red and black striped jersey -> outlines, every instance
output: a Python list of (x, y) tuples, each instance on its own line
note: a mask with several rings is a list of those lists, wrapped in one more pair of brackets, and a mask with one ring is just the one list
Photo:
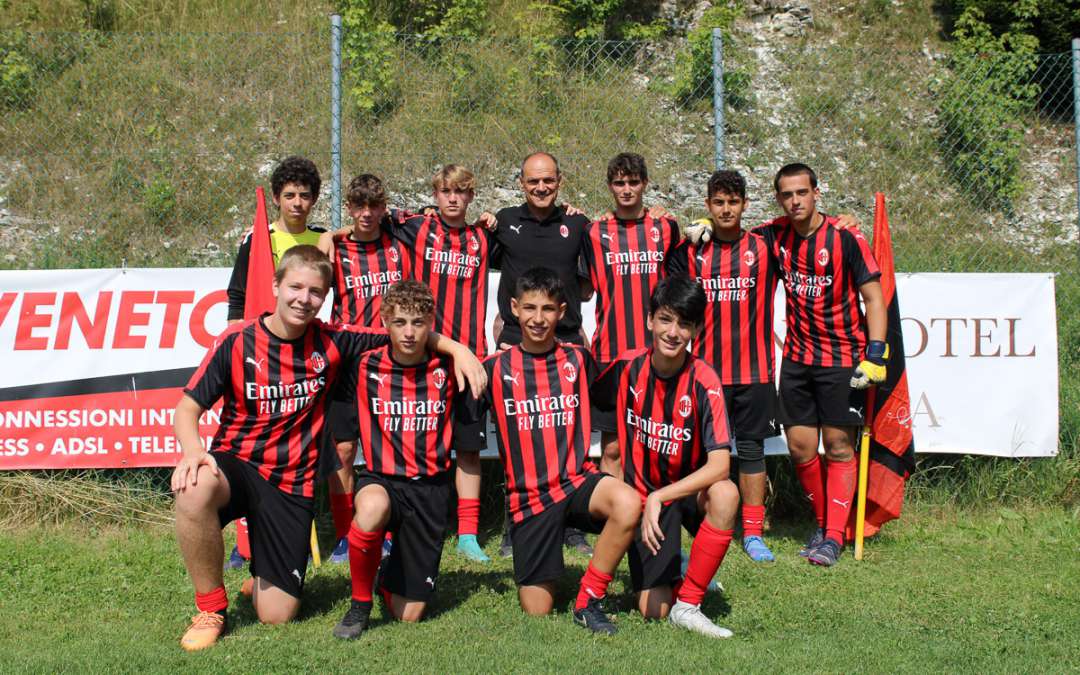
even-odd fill
[(774, 260), (778, 263), (785, 290), (787, 332), (784, 345), (784, 357), (803, 364), (827, 367), (852, 367), (860, 361), (866, 344), (865, 320), (860, 305), (859, 287), (880, 277), (879, 268), (863, 235), (856, 229), (836, 229), (836, 218), (825, 215), (823, 224), (807, 237), (800, 236), (785, 216), (755, 228), (753, 232), (764, 236)]
[(205, 409), (209, 409), (219, 398), (223, 399), (220, 424), (209, 449), (229, 453), (252, 464), (265, 479), (286, 493), (312, 498), (320, 441), (330, 389), (335, 385), (341, 369), (355, 363), (364, 351), (388, 344), (386, 332), (356, 327), (325, 324), (317, 319), (312, 321), (303, 335), (293, 340), (282, 340), (267, 329), (264, 316), (231, 326), (217, 338), (183, 391)]
[(709, 452), (730, 449), (731, 442), (722, 385), (716, 372), (708, 363), (688, 354), (681, 370), (668, 377), (660, 376), (651, 366), (652, 348), (624, 353), (600, 375), (593, 387), (593, 396), (599, 408), (616, 410), (618, 437), (625, 480), (637, 490), (643, 499), (650, 493), (684, 478), (705, 464)]
[(543, 354), (532, 354), (517, 346), (493, 355), (483, 362), (490, 378), (484, 399), (478, 400), (469, 397), (470, 419), (479, 419), (485, 410), (490, 410), (497, 434), (499, 451), (506, 478), (507, 506), (513, 522), (520, 522), (541, 512), (564, 499), (597, 469), (588, 459), (591, 432), (589, 387), (596, 375), (596, 367), (586, 348), (577, 345), (558, 342), (551, 351)]
[(695, 246), (686, 241), (680, 244), (667, 261), (667, 273), (685, 275), (697, 281), (704, 288), (708, 304), (703, 329), (693, 344), (693, 353), (715, 367), (724, 385), (738, 385), (773, 382), (775, 358), (773, 344), (774, 299), (778, 278), (778, 270), (764, 239), (756, 235), (744, 232), (737, 241), (712, 241)]
[(648, 346), (651, 337), (646, 329), (646, 317), (651, 293), (664, 274), (664, 261), (679, 242), (680, 232), (676, 221), (664, 218), (654, 219), (648, 215), (641, 219), (629, 220), (610, 219), (594, 221), (588, 227), (579, 262), (579, 275), (590, 280), (596, 294), (595, 307), (596, 330), (592, 338), (593, 356), (598, 363), (606, 364), (625, 351)]
[(447, 227), (437, 216), (413, 216), (394, 226), (392, 232), (412, 253), (412, 277), (428, 285), (435, 299), (435, 331), (465, 345), (481, 358), (487, 353), (485, 325), (486, 317), (489, 258), (497, 254), (495, 243), (488, 232), (481, 227), (468, 225), (460, 228)]
[(403, 365), (393, 360), (390, 346), (364, 354), (349, 378), (348, 386), (355, 395), (353, 404), (357, 406), (360, 434), (360, 442), (367, 467), (371, 472), (412, 478), (420, 476), (430, 477), (449, 470), (451, 465), (450, 450), (453, 431), (452, 419), (456, 388), (450, 367), (443, 357), (433, 355), (425, 362), (415, 365)]
[(384, 229), (377, 240), (364, 242), (348, 238), (335, 241), (334, 253), (334, 300), (332, 318), (334, 322), (371, 327), (382, 327), (379, 312), (382, 297), (390, 285), (410, 275), (412, 253), (403, 243), (391, 237)]

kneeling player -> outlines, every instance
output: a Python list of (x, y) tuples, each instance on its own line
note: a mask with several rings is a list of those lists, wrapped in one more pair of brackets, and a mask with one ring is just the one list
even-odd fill
[[(686, 350), (703, 325), (707, 299), (702, 287), (683, 275), (661, 280), (651, 295), (648, 322), (653, 347), (621, 354), (598, 379), (592, 390), (599, 407), (618, 411), (617, 430), (625, 481), (636, 488), (644, 504), (640, 537), (628, 551), (631, 577), (641, 613), (648, 618), (669, 617), (673, 624), (713, 637), (730, 637), (733, 633), (716, 625), (699, 610), (701, 601), (730, 544), (739, 501), (738, 488), (729, 480), (730, 442), (721, 380), (712, 367)], [(685, 578), (680, 580), (681, 527), (695, 535)]]
[(366, 465), (356, 482), (355, 513), (348, 535), (352, 594), (351, 607), (332, 632), (337, 638), (356, 639), (365, 629), (372, 606), (373, 587), (381, 556), (381, 544), (386, 531), (393, 533), (394, 543), (382, 578), (382, 592), (389, 611), (399, 620), (419, 622), (435, 589), (446, 527), (451, 483), (450, 470), (453, 406), (461, 400), (448, 380), (446, 360), (428, 353), (425, 341), (434, 321), (435, 306), (431, 292), (422, 282), (407, 280), (394, 284), (383, 297), (380, 313), (391, 338), (390, 346), (365, 354), (346, 386), (355, 394), (355, 406), (359, 421), (358, 433)]
[(521, 328), (522, 343), (488, 358), (484, 363), (491, 381), (482, 400), (473, 401), (473, 418), (489, 407), (497, 429), (500, 456), (505, 474), (515, 578), (523, 611), (532, 615), (546, 615), (553, 609), (555, 581), (564, 574), (563, 548), (564, 532), (568, 526), (599, 534), (591, 560), (581, 582), (574, 609), (574, 621), (595, 632), (613, 635), (616, 631), (601, 604), (616, 567), (632, 541), (642, 507), (634, 490), (616, 478), (598, 472), (587, 458), (590, 434), (590, 409), (589, 386), (596, 374), (595, 364), (583, 346), (555, 342), (556, 326), (566, 310), (564, 290), (557, 274), (545, 268), (532, 268), (519, 277), (510, 307)]
[[(222, 582), (222, 526), (239, 517), (248, 518), (253, 554), (251, 572), (255, 580), (253, 601), (258, 619), (265, 623), (285, 623), (298, 612), (306, 568), (314, 504), (314, 488), (319, 440), (324, 424), (328, 391), (337, 384), (337, 375), (359, 359), (362, 352), (388, 343), (385, 333), (360, 328), (329, 326), (315, 318), (328, 292), (332, 271), (327, 257), (313, 246), (299, 245), (284, 253), (274, 278), (275, 312), (231, 327), (217, 339), (189, 383), (175, 413), (175, 431), (184, 453), (170, 480), (176, 496), (176, 534), (194, 588), (199, 611), (180, 643), (188, 651), (211, 647), (226, 629), (227, 596)], [(478, 392), (486, 383), (485, 371), (465, 347), (439, 336), (432, 336), (432, 345), (455, 358), (457, 376), (467, 375)], [(221, 397), (223, 401), (221, 422), (208, 454), (204, 449), (199, 434), (198, 418)]]

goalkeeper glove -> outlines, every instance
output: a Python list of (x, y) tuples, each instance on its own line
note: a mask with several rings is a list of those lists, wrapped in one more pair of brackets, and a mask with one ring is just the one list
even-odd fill
[(886, 365), (889, 355), (888, 345), (883, 341), (870, 341), (866, 349), (865, 357), (856, 368), (850, 381), (850, 387), (857, 389), (865, 389), (872, 385), (880, 384), (885, 381), (887, 373)]
[(694, 245), (704, 244), (711, 240), (712, 230), (712, 221), (708, 218), (701, 218), (692, 222), (685, 230), (685, 237)]

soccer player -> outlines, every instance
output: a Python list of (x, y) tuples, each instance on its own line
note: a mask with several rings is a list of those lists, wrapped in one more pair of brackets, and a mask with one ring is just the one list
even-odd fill
[[(311, 160), (298, 156), (290, 156), (281, 161), (274, 169), (271, 175), (272, 201), (279, 210), (278, 218), (271, 224), (270, 239), (273, 264), (277, 266), (283, 254), (292, 247), (299, 244), (317, 244), (322, 229), (307, 226), (307, 220), (311, 210), (318, 198), (322, 180), (316, 166)], [(227, 318), (230, 324), (244, 319), (246, 288), (252, 240), (250, 228), (240, 244), (227, 290), (228, 300)], [(231, 569), (237, 569), (243, 566), (248, 550), (248, 532), (245, 518), (237, 521), (237, 536), (238, 544), (232, 551), (226, 564)]]
[[(666, 217), (655, 218), (643, 205), (643, 195), (648, 185), (648, 174), (644, 158), (634, 153), (621, 153), (610, 161), (607, 168), (607, 183), (615, 203), (613, 217), (590, 223), (580, 261), (580, 273), (596, 292), (595, 314), (597, 327), (592, 340), (592, 353), (601, 371), (622, 352), (648, 346), (650, 338), (643, 310), (653, 290), (664, 274), (664, 262), (679, 242), (680, 234), (676, 221)], [(601, 469), (610, 475), (621, 476), (619, 451), (613, 414), (596, 410), (594, 426), (600, 430), (602, 447)]]
[[(320, 249), (329, 256), (334, 266), (332, 318), (334, 322), (376, 328), (383, 326), (379, 310), (383, 295), (391, 285), (410, 275), (411, 251), (391, 235), (383, 223), (396, 216), (388, 211), (386, 193), (382, 180), (371, 174), (361, 174), (352, 179), (346, 192), (346, 207), (353, 224), (345, 237), (335, 239), (330, 233), (324, 233), (319, 242)], [(357, 449), (355, 431), (358, 423), (355, 404), (348, 400), (335, 400), (331, 403), (329, 423), (330, 431), (341, 465), (329, 481), (329, 500), (337, 541), (330, 558), (330, 562), (343, 563), (348, 560), (348, 534), (353, 518), (354, 465)]]
[[(668, 616), (672, 624), (713, 637), (730, 637), (733, 633), (714, 624), (700, 609), (701, 601), (731, 542), (740, 493), (729, 479), (730, 441), (721, 380), (711, 365), (687, 352), (690, 344), (698, 335), (706, 318), (706, 294), (700, 285), (684, 275), (665, 277), (652, 292), (647, 323), (653, 346), (621, 354), (598, 379), (592, 390), (600, 408), (615, 409), (625, 481), (636, 489), (644, 505), (639, 537), (629, 551), (630, 575), (641, 613), (652, 620)], [(695, 536), (685, 577), (680, 573), (682, 527)]]
[[(801, 553), (816, 565), (830, 566), (836, 563), (844, 545), (843, 536), (856, 488), (857, 468), (854, 453), (855, 433), (864, 420), (865, 387), (885, 380), (887, 314), (879, 280), (880, 272), (867, 243), (858, 229), (838, 229), (836, 219), (817, 210), (820, 193), (815, 172), (805, 164), (793, 163), (780, 168), (774, 179), (775, 198), (785, 215), (753, 230), (764, 237), (779, 267), (786, 294), (787, 333), (784, 344), (779, 391), (780, 415), (797, 476), (813, 508), (818, 527)], [(824, 464), (818, 457), (819, 437), (826, 453)], [(860, 309), (860, 296), (866, 309)]]
[(380, 312), (390, 338), (390, 346), (364, 354), (346, 385), (355, 392), (354, 405), (366, 464), (357, 481), (354, 516), (348, 538), (352, 593), (351, 606), (332, 633), (342, 639), (357, 639), (366, 627), (371, 609), (375, 576), (381, 560), (381, 544), (387, 530), (394, 534), (394, 543), (382, 576), (382, 591), (388, 609), (396, 619), (411, 622), (419, 621), (436, 586), (446, 524), (450, 489), (450, 450), (454, 407), (463, 399), (448, 380), (448, 361), (427, 351), (427, 337), (434, 321), (434, 302), (429, 288), (415, 279), (395, 283), (384, 295)]
[(743, 231), (740, 218), (747, 204), (745, 180), (737, 171), (718, 170), (709, 178), (705, 202), (712, 230), (711, 239), (695, 244), (684, 240), (667, 261), (667, 271), (673, 275), (687, 275), (702, 285), (707, 303), (702, 330), (693, 340), (693, 354), (716, 368), (723, 386), (725, 405), (736, 441), (739, 489), (742, 499), (743, 548), (752, 560), (760, 562), (775, 560), (763, 538), (766, 486), (764, 439), (778, 435), (773, 342), (773, 312), (778, 270), (762, 237)]
[(522, 331), (522, 343), (488, 358), (484, 363), (491, 380), (483, 398), (470, 401), (474, 418), (490, 408), (498, 434), (499, 451), (505, 474), (507, 502), (512, 521), (510, 532), (513, 550), (514, 574), (521, 606), (528, 615), (547, 615), (553, 608), (556, 581), (565, 573), (563, 555), (564, 528), (569, 525), (598, 534), (592, 557), (581, 580), (573, 611), (574, 621), (597, 633), (612, 634), (616, 632), (601, 603), (617, 566), (632, 541), (640, 517), (641, 502), (632, 488), (615, 478), (599, 472), (587, 458), (590, 432), (589, 386), (596, 373), (594, 363), (584, 347), (555, 341), (556, 326), (567, 310), (562, 285), (556, 272), (536, 267), (519, 276), (511, 307)]
[[(336, 383), (340, 369), (354, 363), (363, 351), (388, 343), (385, 333), (354, 327), (328, 326), (315, 318), (329, 289), (332, 273), (328, 258), (315, 247), (301, 244), (283, 254), (274, 278), (275, 312), (228, 328), (219, 336), (190, 380), (175, 412), (175, 432), (183, 453), (170, 481), (175, 495), (176, 536), (195, 589), (197, 612), (180, 643), (190, 652), (212, 646), (226, 629), (227, 596), (222, 582), (222, 527), (235, 518), (246, 516), (250, 522), (255, 613), (263, 623), (285, 623), (298, 612), (306, 568), (314, 503), (314, 483), (328, 392)], [(433, 334), (433, 348), (452, 357), (460, 387), (465, 376), (478, 391), (486, 382), (486, 374), (468, 348)], [(200, 440), (198, 419), (219, 398), (223, 399), (221, 422), (208, 453)]]

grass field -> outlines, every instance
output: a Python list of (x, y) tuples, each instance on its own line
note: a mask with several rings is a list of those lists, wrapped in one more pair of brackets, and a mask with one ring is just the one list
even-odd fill
[(103, 672), (205, 670), (216, 672), (402, 670), (425, 672), (599, 670), (606, 671), (1063, 672), (1080, 664), (1080, 508), (962, 510), (916, 505), (868, 546), (867, 560), (859, 564), (847, 555), (835, 569), (814, 568), (795, 555), (805, 531), (802, 525), (779, 524), (769, 534), (780, 560), (771, 566), (755, 565), (734, 548), (719, 573), (727, 591), (707, 596), (705, 610), (737, 634), (731, 641), (711, 641), (632, 614), (624, 565), (612, 588), (620, 633), (612, 639), (593, 637), (571, 623), (567, 608), (586, 559), (570, 555), (558, 615), (543, 619), (525, 618), (518, 609), (508, 560), (485, 566), (467, 563), (453, 553), (453, 539), (447, 540), (436, 610), (420, 625), (387, 624), (377, 603), (371, 629), (356, 643), (337, 642), (329, 633), (349, 603), (346, 566), (325, 566), (309, 573), (304, 609), (298, 622), (282, 627), (261, 626), (237, 591), (245, 573), (228, 574), (233, 631), (218, 647), (189, 656), (177, 644), (193, 608), (191, 591), (170, 529), (156, 526), (94, 527), (73, 524), (0, 531), (0, 582), (5, 610), (0, 619), (0, 672)]

